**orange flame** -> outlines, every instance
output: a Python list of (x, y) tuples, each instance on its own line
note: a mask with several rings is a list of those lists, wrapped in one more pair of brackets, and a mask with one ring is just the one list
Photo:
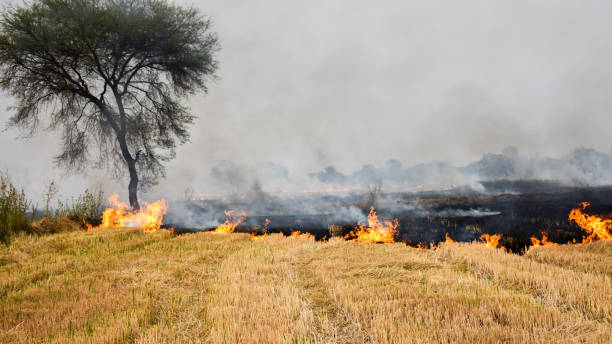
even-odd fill
[(310, 240), (314, 240), (314, 236), (310, 233), (307, 232), (303, 233), (299, 231), (294, 231), (290, 234), (290, 238), (295, 238), (302, 237), (306, 238)]
[(265, 233), (261, 235), (257, 235), (254, 233), (249, 237), (254, 241), (262, 240), (269, 235), (267, 234), (269, 233)]
[(105, 228), (128, 227), (138, 227), (148, 234), (156, 231), (162, 226), (163, 217), (166, 213), (168, 207), (165, 198), (149, 204), (145, 202), (141, 202), (145, 209), (135, 212), (131, 212), (129, 206), (125, 203), (118, 201), (118, 194), (114, 193), (108, 200), (114, 208), (108, 208), (103, 212), (102, 219), (102, 223), (98, 226), (94, 227), (86, 222), (87, 230), (96, 230)]
[(454, 240), (450, 237), (448, 233), (446, 233), (445, 236), (445, 242), (448, 243), (455, 243), (455, 240)]
[(271, 221), (267, 218), (266, 217), (264, 224), (263, 234), (262, 235), (258, 235), (257, 232), (251, 234), (251, 240), (255, 241), (260, 240), (268, 236), (268, 232), (267, 227)]
[(420, 242), (416, 245), (416, 249), (427, 250), (434, 250), (434, 251), (439, 249), (439, 245), (437, 245), (433, 243), (424, 242)]
[(233, 233), (238, 225), (246, 220), (246, 215), (243, 211), (240, 216), (233, 215), (235, 210), (229, 210), (224, 212), (227, 218), (224, 223), (215, 228), (212, 232), (211, 230), (210, 233)]
[(612, 241), (612, 219), (605, 219), (596, 215), (589, 215), (582, 212), (591, 204), (587, 202), (581, 202), (579, 208), (572, 209), (569, 215), (569, 220), (575, 222), (581, 229), (587, 233), (587, 237), (584, 237), (583, 242), (588, 243), (597, 240)]
[(359, 223), (355, 229), (356, 230), (351, 232), (346, 238), (354, 237), (355, 241), (366, 243), (373, 243), (382, 242), (387, 243), (394, 242), (394, 237), (397, 233), (398, 222), (397, 218), (392, 221), (379, 221), (373, 206), (371, 208), (368, 217), (368, 225), (367, 227)]
[(488, 247), (497, 248), (501, 247), (500, 240), (502, 236), (502, 234), (489, 235), (490, 234), (485, 233), (480, 236), (480, 240)]
[(530, 239), (532, 244), (532, 246), (558, 246), (558, 244), (553, 242), (548, 241), (547, 235), (546, 234), (542, 234), (542, 238), (541, 240), (535, 237), (531, 237)]

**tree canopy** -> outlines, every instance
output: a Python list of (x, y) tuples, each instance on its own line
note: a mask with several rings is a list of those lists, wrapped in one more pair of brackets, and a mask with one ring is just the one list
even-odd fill
[(177, 144), (185, 143), (189, 138), (188, 127), (195, 117), (182, 102), (188, 95), (207, 90), (206, 84), (214, 75), (217, 65), (215, 54), (219, 46), (217, 37), (210, 29), (211, 22), (196, 9), (178, 6), (163, 0), (35, 0), (22, 6), (8, 8), (0, 18), (0, 86), (17, 100), (9, 125), (22, 128), (29, 134), (36, 132), (41, 123), (62, 132), (62, 151), (56, 158), (57, 165), (80, 171), (92, 162), (98, 167), (108, 167), (119, 176), (128, 171), (130, 178), (130, 205), (138, 210), (136, 191), (139, 183), (146, 186), (156, 183), (166, 173), (162, 163), (174, 157)]

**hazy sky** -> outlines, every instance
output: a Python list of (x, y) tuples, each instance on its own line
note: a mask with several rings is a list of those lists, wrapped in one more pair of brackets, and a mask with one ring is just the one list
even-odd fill
[[(541, 0), (387, 1), (215, 0), (191, 3), (210, 16), (221, 39), (219, 79), (209, 85), (210, 92), (193, 97), (189, 102), (199, 118), (191, 129), (192, 142), (177, 149), (177, 158), (168, 165), (168, 182), (179, 190), (203, 178), (218, 160), (227, 159), (242, 163), (272, 161), (289, 167), (292, 174), (305, 174), (334, 163), (341, 171), (351, 171), (365, 163), (381, 164), (393, 157), (408, 165), (442, 159), (461, 164), (513, 144), (526, 154), (558, 156), (583, 145), (607, 152), (611, 149), (612, 105), (612, 1)], [(53, 169), (52, 159), (60, 146), (53, 133), (43, 132), (30, 141), (16, 141), (17, 131), (0, 132), (0, 166), (35, 194), (48, 179), (64, 173)], [(88, 178), (62, 178), (65, 194), (76, 191), (104, 177), (104, 173), (95, 170)], [(4, 94), (0, 100), (0, 121), (5, 122), (11, 112), (4, 109), (12, 102)]]

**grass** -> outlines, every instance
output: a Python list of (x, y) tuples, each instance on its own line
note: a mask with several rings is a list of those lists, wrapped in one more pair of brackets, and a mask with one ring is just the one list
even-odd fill
[(100, 187), (92, 191), (86, 190), (77, 197), (65, 202), (59, 201), (56, 209), (52, 209), (50, 203), (58, 191), (56, 183), (52, 180), (45, 189), (45, 206), (40, 219), (37, 210), (27, 198), (23, 190), (14, 185), (6, 172), (0, 172), (0, 244), (9, 245), (15, 236), (26, 234), (51, 234), (66, 231), (84, 230), (88, 224), (98, 225), (105, 206), (105, 202)]
[(9, 246), (0, 245), (0, 343), (324, 343), (529, 342), (533, 343), (568, 342), (609, 343), (612, 339), (612, 277), (610, 273), (611, 241), (583, 245), (533, 248), (524, 256), (513, 255), (478, 244), (444, 244), (436, 251), (411, 248), (401, 244), (362, 244), (335, 238), (324, 244), (302, 237), (290, 238), (275, 234), (254, 242), (245, 234), (216, 234), (200, 233), (176, 236), (165, 230), (148, 235), (134, 229), (109, 229), (90, 232), (69, 232), (43, 236), (17, 236)]
[(8, 244), (13, 236), (18, 233), (27, 231), (29, 228), (28, 218), (26, 214), (32, 204), (26, 199), (24, 191), (16, 188), (12, 183), (9, 177), (4, 173), (0, 173), (0, 243)]

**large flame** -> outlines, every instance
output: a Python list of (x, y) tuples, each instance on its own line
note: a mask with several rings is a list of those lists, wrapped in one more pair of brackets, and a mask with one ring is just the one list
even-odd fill
[(501, 247), (500, 240), (502, 236), (502, 234), (498, 234), (490, 235), (486, 233), (480, 236), (480, 240), (488, 247), (497, 248)]
[(354, 238), (355, 241), (366, 243), (371, 243), (386, 242), (384, 243), (394, 242), (394, 238), (397, 233), (398, 221), (397, 219), (390, 221), (379, 221), (376, 212), (374, 211), (374, 207), (371, 207), (368, 217), (368, 226), (365, 226), (359, 223), (355, 230), (350, 233), (346, 238)]
[(224, 212), (227, 218), (224, 223), (220, 225), (214, 230), (209, 233), (233, 233), (238, 225), (246, 220), (246, 216), (244, 212), (239, 215), (234, 215), (234, 210), (229, 210)]
[(605, 219), (596, 215), (589, 215), (583, 212), (591, 204), (587, 202), (581, 202), (579, 208), (572, 209), (569, 215), (569, 220), (575, 222), (581, 229), (587, 233), (587, 235), (582, 242), (588, 243), (597, 240), (612, 241), (612, 219)]
[(152, 233), (159, 229), (162, 225), (163, 217), (166, 213), (168, 207), (166, 201), (162, 199), (152, 203), (141, 202), (145, 209), (135, 212), (131, 212), (129, 206), (125, 203), (118, 201), (118, 194), (115, 193), (108, 199), (113, 208), (108, 208), (103, 212), (101, 225), (95, 227), (86, 223), (88, 230), (94, 230), (106, 228), (127, 227), (136, 227), (140, 228), (147, 233)]

